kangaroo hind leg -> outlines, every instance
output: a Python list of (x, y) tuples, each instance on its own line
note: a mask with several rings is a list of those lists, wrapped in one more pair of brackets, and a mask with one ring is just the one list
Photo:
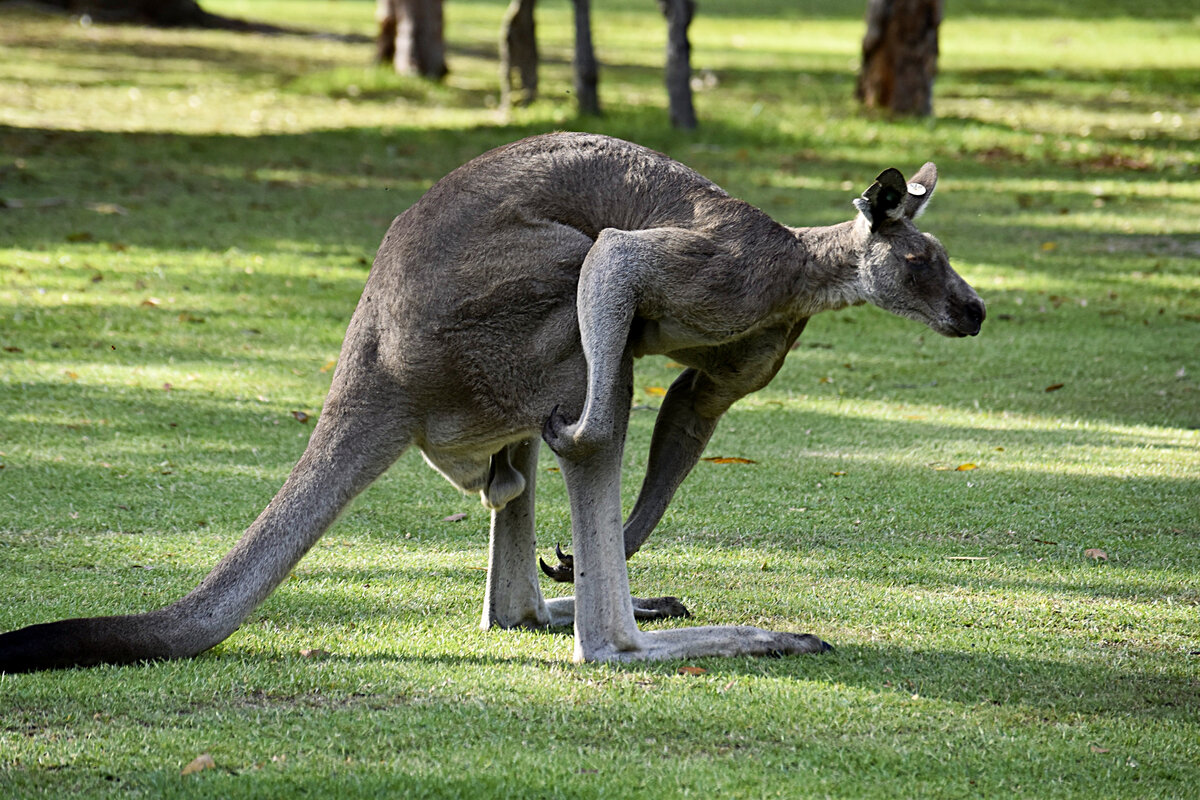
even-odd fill
[[(530, 439), (506, 447), (500, 454), (521, 478), (524, 491), (501, 507), (492, 509), (488, 571), (481, 624), (481, 629), (524, 627), (528, 628), (565, 627), (574, 624), (575, 597), (544, 598), (539, 586), (536, 554), (534, 500), (539, 440)], [(675, 597), (632, 598), (635, 618), (654, 619), (688, 616), (687, 610)]]
[(535, 528), (534, 501), (537, 458), (540, 442), (534, 437), (506, 447), (492, 458), (492, 463), (502, 462), (520, 478), (521, 492), (501, 505), (492, 507), (489, 543), (489, 561), (481, 625), (481, 629), (525, 627), (539, 628), (554, 625), (570, 624), (571, 616), (555, 615), (543, 597), (535, 564)]
[[(573, 543), (575, 551), (575, 661), (615, 661), (658, 660), (712, 656), (757, 655), (823, 652), (831, 648), (813, 635), (769, 631), (749, 626), (710, 626), (644, 632), (638, 629), (629, 588), (621, 514), (620, 471), (628, 409), (615, 416), (612, 440), (582, 458), (558, 457), (571, 505)], [(616, 379), (627, 388), (632, 378), (632, 358), (626, 354)]]

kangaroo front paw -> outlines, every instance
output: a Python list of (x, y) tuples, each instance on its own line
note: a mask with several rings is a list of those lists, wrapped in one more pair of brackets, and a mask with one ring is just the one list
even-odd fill
[(597, 436), (594, 425), (586, 425), (584, 419), (571, 423), (556, 405), (543, 425), (543, 439), (556, 455), (569, 461), (579, 461), (597, 451), (605, 440), (603, 436)]
[(552, 567), (546, 563), (543, 559), (539, 558), (539, 563), (543, 572), (549, 577), (555, 581), (561, 583), (574, 583), (574, 573), (573, 556), (562, 551), (560, 545), (556, 544), (556, 554), (560, 563)]
[(574, 433), (572, 424), (560, 410), (560, 407), (556, 405), (551, 411), (544, 424), (542, 433), (543, 439), (555, 454), (564, 458), (570, 458), (574, 442)]

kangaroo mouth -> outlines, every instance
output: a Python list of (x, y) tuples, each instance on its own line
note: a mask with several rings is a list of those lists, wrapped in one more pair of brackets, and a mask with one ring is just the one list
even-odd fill
[(981, 332), (982, 321), (973, 319), (943, 319), (929, 325), (938, 333), (949, 338), (963, 338), (976, 336)]

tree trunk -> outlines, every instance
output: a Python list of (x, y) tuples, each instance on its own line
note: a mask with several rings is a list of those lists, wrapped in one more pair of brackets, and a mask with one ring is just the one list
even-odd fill
[(512, 0), (505, 14), (501, 31), (500, 47), (502, 106), (506, 108), (512, 104), (514, 91), (514, 71), (519, 75), (521, 88), (520, 97), (517, 102), (521, 104), (530, 104), (537, 97), (539, 59), (537, 47), (534, 14), (535, 0)]
[(376, 61), (380, 64), (388, 64), (393, 63), (396, 51), (397, 16), (395, 12), (394, 4), (389, 0), (377, 0), (376, 9), (376, 20), (378, 24), (378, 32), (376, 44)]
[(665, 79), (669, 103), (669, 118), (673, 127), (690, 130), (698, 126), (693, 104), (691, 86), (690, 44), (688, 30), (696, 9), (695, 0), (659, 0), (659, 5), (668, 22), (668, 33), (666, 53)]
[(573, 0), (575, 29), (574, 72), (574, 84), (579, 112), (584, 115), (599, 116), (601, 112), (598, 96), (598, 68), (591, 37), (590, 14), (589, 0)]
[(932, 113), (932, 94), (938, 55), (938, 28), (942, 19), (943, 0), (869, 0), (867, 7), (867, 28), (862, 47), (862, 64), (855, 95), (867, 108), (882, 108), (896, 114), (927, 116)]
[(39, 0), (38, 5), (59, 9), (72, 14), (86, 14), (99, 21), (111, 23), (128, 23), (167, 27), (217, 28), (240, 31), (270, 33), (286, 33), (291, 31), (279, 27), (220, 16), (203, 10), (196, 0)]
[(376, 16), (379, 24), (379, 34), (377, 42), (377, 57), (381, 64), (391, 62), (399, 74), (417, 74), (427, 78), (440, 79), (447, 73), (445, 55), (442, 0), (378, 0)]

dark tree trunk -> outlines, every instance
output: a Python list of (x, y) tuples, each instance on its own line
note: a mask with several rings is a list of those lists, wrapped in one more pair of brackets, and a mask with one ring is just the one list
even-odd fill
[(415, 74), (434, 79), (441, 79), (447, 72), (445, 55), (442, 0), (377, 0), (377, 15), (379, 34), (377, 42), (377, 58), (382, 63), (391, 62), (398, 73)]
[(668, 22), (668, 33), (666, 53), (665, 79), (669, 102), (669, 118), (673, 127), (690, 130), (698, 126), (693, 104), (691, 86), (690, 44), (688, 30), (695, 13), (696, 3), (692, 0), (659, 0), (659, 5)]
[(855, 95), (867, 108), (882, 108), (896, 114), (927, 116), (932, 113), (933, 84), (937, 68), (938, 44), (938, 29), (942, 18), (943, 0), (869, 0), (867, 7), (867, 28), (862, 47), (862, 64)]
[(378, 33), (376, 43), (376, 61), (380, 64), (390, 64), (394, 61), (396, 50), (397, 19), (392, 3), (387, 0), (377, 0), (376, 17), (378, 25)]
[(276, 33), (292, 32), (279, 27), (220, 16), (203, 10), (196, 0), (39, 0), (39, 5), (59, 9), (72, 14), (86, 14), (101, 22), (142, 24), (164, 27), (185, 27), (218, 28), (251, 32)]
[(513, 103), (514, 87), (514, 72), (519, 76), (521, 89), (518, 103), (527, 104), (536, 99), (538, 88), (538, 71), (539, 63), (534, 16), (535, 0), (512, 0), (506, 11), (501, 31), (500, 47), (502, 106), (507, 108)]
[(575, 31), (574, 70), (574, 84), (579, 112), (584, 115), (598, 116), (601, 112), (598, 96), (598, 66), (592, 42), (591, 33), (589, 0), (573, 0)]

